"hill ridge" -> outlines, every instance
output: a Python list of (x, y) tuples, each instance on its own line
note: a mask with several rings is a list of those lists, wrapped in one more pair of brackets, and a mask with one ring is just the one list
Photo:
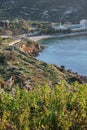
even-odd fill
[(62, 21), (63, 22), (68, 21), (77, 22), (82, 19), (87, 18), (87, 1), (85, 0), (72, 0), (74, 1), (70, 0), (43, 0), (45, 1), (41, 0), (31, 0), (33, 1), (29, 0), (23, 0), (19, 1), (13, 0), (3, 0), (3, 1), (1, 0), (0, 3), (0, 16), (1, 20), (3, 18), (16, 18), (14, 17), (20, 18), (24, 18), (34, 20), (51, 21), (58, 22)]

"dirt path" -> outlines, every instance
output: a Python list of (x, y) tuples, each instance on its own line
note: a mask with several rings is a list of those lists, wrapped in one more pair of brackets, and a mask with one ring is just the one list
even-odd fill
[(21, 39), (16, 39), (18, 40), (14, 40), (14, 41), (9, 43), (8, 45), (11, 46), (13, 45), (21, 42)]

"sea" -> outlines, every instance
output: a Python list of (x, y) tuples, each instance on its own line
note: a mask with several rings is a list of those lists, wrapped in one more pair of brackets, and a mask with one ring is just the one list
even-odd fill
[(81, 75), (86, 75), (87, 77), (87, 35), (83, 35), (85, 36), (79, 36), (65, 37), (59, 38), (45, 39), (41, 41), (46, 48), (41, 52), (39, 54), (37, 57), (38, 60), (46, 62), (51, 64), (55, 64), (60, 67), (62, 65), (64, 65), (67, 70), (69, 70), (67, 69), (74, 71), (72, 72), (76, 72)]

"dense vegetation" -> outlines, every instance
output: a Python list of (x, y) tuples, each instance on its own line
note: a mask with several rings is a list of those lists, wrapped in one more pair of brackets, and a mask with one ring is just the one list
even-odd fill
[[(52, 26), (52, 24), (57, 25), (55, 24), (59, 25), (59, 23), (44, 22), (36, 21), (27, 20), (23, 19), (19, 20), (20, 19), (15, 19), (8, 22), (9, 21), (0, 21), (0, 35), (16, 36), (21, 36), (19, 35), (23, 36), (23, 34), (26, 36), (36, 35), (51, 34), (60, 34), (71, 33), (71, 30), (69, 29), (65, 30), (61, 29), (59, 30), (55, 30)], [(35, 34), (33, 33), (37, 32), (37, 34)]]
[(0, 21), (0, 35), (3, 35), (1, 34), (5, 35), (9, 35), (9, 36), (23, 34), (24, 33), (28, 33), (32, 30), (30, 30), (30, 25), (31, 25), (28, 21), (23, 19), (21, 20), (16, 19), (12, 21), (7, 22), (9, 21), (2, 21), (4, 20)]
[(51, 21), (57, 21), (55, 22), (64, 21), (71, 21), (76, 22), (87, 17), (87, 0), (56, 0), (25, 0), (18, 1), (16, 0), (0, 0), (0, 19), (5, 18), (9, 19), (17, 17), (20, 18), (24, 18), (34, 20)]
[(44, 86), (41, 87), (41, 86), (36, 87), (34, 90), (28, 91), (23, 89), (19, 89), (18, 86), (13, 86), (11, 91), (6, 91), (2, 89), (0, 89), (0, 130), (86, 130), (87, 126), (87, 85), (80, 85), (77, 83), (75, 83), (70, 91), (69, 92), (62, 81), (61, 84), (52, 88), (51, 89), (48, 85)]

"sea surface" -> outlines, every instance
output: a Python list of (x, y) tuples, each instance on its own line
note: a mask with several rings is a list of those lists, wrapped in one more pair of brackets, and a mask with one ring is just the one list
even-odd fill
[(87, 75), (87, 36), (75, 36), (73, 37), (68, 37), (60, 38), (46, 39), (42, 41), (43, 43), (46, 47), (38, 56), (37, 59), (48, 63), (55, 64), (58, 66), (65, 65), (66, 70), (67, 69), (71, 69), (73, 71), (78, 73), (82, 75)]

